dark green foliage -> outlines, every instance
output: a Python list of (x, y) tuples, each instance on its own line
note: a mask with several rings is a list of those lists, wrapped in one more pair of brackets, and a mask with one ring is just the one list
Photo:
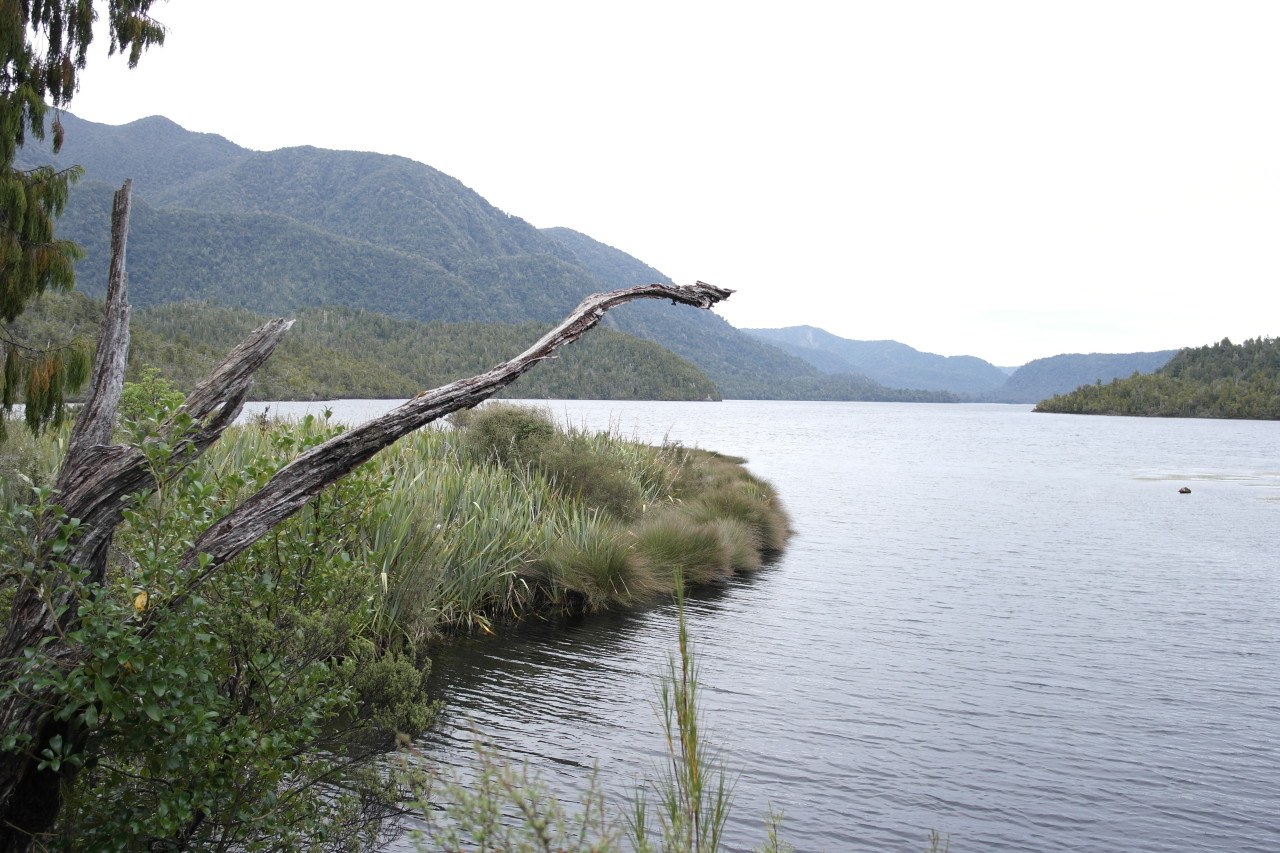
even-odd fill
[[(2, 392), (0, 399), (4, 412), (17, 402), (25, 403), (24, 415), (28, 428), (37, 433), (47, 424), (59, 425), (65, 416), (65, 396), (84, 384), (91, 370), (93, 338), (101, 315), (101, 307), (75, 292), (68, 294), (48, 294), (34, 299), (19, 317), (0, 332), (0, 360), (3, 364)], [(5, 434), (5, 418), (0, 411), (0, 438)]]
[[(521, 352), (550, 328), (541, 324), (422, 324), (355, 309), (328, 307), (296, 311), (297, 322), (255, 381), (253, 400), (278, 400), (360, 398), (406, 398), (425, 390), (480, 373)], [(699, 370), (656, 345), (609, 329), (597, 329), (503, 391), (507, 397), (541, 398), (719, 400), (717, 388)], [(201, 303), (172, 303), (134, 312), (128, 379), (138, 382), (144, 365), (152, 365), (179, 389), (189, 390), (212, 369), (231, 348), (267, 318), (248, 311)], [(14, 325), (26, 340), (59, 341), (77, 336), (88, 364), (87, 340), (95, 334), (102, 307), (79, 292), (43, 298)]]
[[(277, 435), (268, 450), (221, 474), (199, 465), (185, 469), (150, 496), (137, 496), (116, 539), (117, 561), (101, 585), (72, 574), (77, 616), (69, 639), (81, 654), (55, 664), (33, 648), (29, 664), (4, 690), (53, 689), (49, 712), (86, 738), (82, 748), (73, 747), (74, 736), (54, 742), (45, 761), (55, 770), (66, 762), (79, 767), (49, 849), (109, 851), (158, 850), (351, 850), (372, 844), (383, 818), (396, 812), (399, 796), (368, 758), (390, 747), (395, 730), (416, 734), (428, 724), (435, 706), (425, 698), (425, 673), (414, 660), (381, 651), (368, 637), (378, 585), (353, 554), (352, 530), (378, 502), (388, 483), (364, 468), (314, 498), (309, 506), (232, 564), (205, 580), (178, 572), (179, 556), (233, 495), (260, 487), (283, 463), (333, 430)], [(37, 519), (50, 512), (47, 489), (34, 505), (0, 512), (0, 561), (20, 583), (40, 581), (30, 573), (41, 561), (31, 551)], [(143, 446), (157, 471), (168, 468), (169, 445), (148, 439)], [(74, 520), (62, 519), (65, 538), (76, 535)], [(23, 746), (10, 737), (4, 749)]]
[[(308, 308), (296, 312), (297, 323), (254, 384), (254, 399), (401, 398), (485, 371), (521, 352), (550, 328), (540, 324), (422, 324), (349, 308)], [(543, 398), (719, 400), (717, 388), (693, 366), (652, 343), (601, 328), (504, 389), (503, 397)], [(135, 328), (140, 329), (134, 348), (137, 359), (185, 366), (180, 379), (192, 383), (216, 362), (216, 354), (225, 351), (266, 318), (207, 305), (165, 305), (139, 313)], [(197, 362), (191, 352), (207, 354)]]
[(155, 368), (144, 365), (141, 370), (141, 374), (136, 382), (125, 382), (117, 410), (118, 418), (126, 421), (149, 417), (159, 422), (184, 402), (185, 395), (180, 391)]
[[(4, 437), (4, 420), (13, 404), (23, 399), (27, 423), (33, 431), (62, 417), (64, 395), (88, 378), (88, 358), (83, 346), (46, 350), (19, 345), (8, 328), (33, 299), (48, 291), (68, 291), (74, 283), (74, 266), (82, 254), (75, 244), (54, 234), (54, 220), (63, 213), (70, 187), (81, 174), (79, 167), (55, 168), (47, 160), (15, 165), (20, 149), (28, 140), (45, 140), (48, 109), (64, 107), (76, 92), (78, 73), (84, 68), (98, 15), (93, 4), (82, 0), (52, 0), (48, 2), (6, 2), (0, 12), (0, 344), (3, 348), (3, 369), (0, 373), (0, 436)], [(111, 52), (127, 52), (131, 68), (148, 46), (163, 42), (164, 30), (147, 16), (152, 0), (110, 0), (106, 7)], [(48, 147), (51, 156), (61, 148), (66, 128), (55, 115)]]
[(1105, 384), (1085, 385), (1068, 394), (1059, 395), (1038, 404), (1035, 411), (1065, 413), (1217, 418), (1280, 419), (1280, 340), (1271, 338), (1250, 339), (1237, 346), (1224, 338), (1221, 342), (1203, 347), (1183, 349), (1155, 374), (1137, 374)]

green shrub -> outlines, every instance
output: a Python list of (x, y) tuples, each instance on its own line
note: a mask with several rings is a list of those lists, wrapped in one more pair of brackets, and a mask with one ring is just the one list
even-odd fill
[(536, 458), (535, 467), (545, 475), (560, 493), (589, 507), (602, 510), (619, 519), (631, 519), (637, 512), (644, 498), (639, 485), (631, 479), (619, 460), (595, 451), (584, 441), (568, 439), (548, 447)]
[(134, 421), (144, 418), (159, 420), (185, 402), (185, 395), (179, 390), (155, 368), (144, 366), (137, 382), (125, 382), (117, 409), (117, 416), (122, 421)]
[(480, 461), (494, 459), (505, 465), (517, 466), (533, 464), (548, 445), (560, 438), (562, 434), (547, 411), (524, 406), (506, 405), (490, 405), (473, 411), (466, 417), (454, 422), (465, 426), (463, 437), (464, 446)]

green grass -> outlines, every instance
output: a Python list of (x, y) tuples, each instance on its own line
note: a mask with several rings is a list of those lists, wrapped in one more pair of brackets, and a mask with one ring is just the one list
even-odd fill
[[(342, 535), (323, 544), (326, 551), (343, 555), (368, 568), (376, 598), (369, 639), (383, 648), (414, 647), (459, 632), (491, 630), (495, 621), (519, 619), (537, 612), (592, 611), (631, 606), (673, 591), (676, 576), (696, 585), (759, 567), (762, 554), (783, 546), (790, 529), (772, 488), (749, 474), (738, 459), (668, 442), (654, 447), (622, 439), (616, 429), (598, 432), (558, 425), (546, 411), (492, 403), (456, 418), (455, 424), (423, 429), (401, 440), (348, 477), (341, 488), (326, 490), (299, 514), (343, 518)], [(342, 430), (320, 416), (293, 421), (257, 420), (230, 430), (196, 464), (198, 478), (215, 490), (215, 505), (225, 511), (247, 497), (296, 455)], [(30, 482), (49, 483), (59, 452), (57, 433), (34, 440), (15, 429), (0, 458), (0, 501), (23, 501)]]

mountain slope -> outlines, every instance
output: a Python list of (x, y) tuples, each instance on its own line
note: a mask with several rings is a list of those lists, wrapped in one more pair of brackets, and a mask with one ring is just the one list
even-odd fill
[[(328, 306), (298, 309), (294, 326), (255, 378), (252, 400), (410, 397), (423, 390), (480, 373), (526, 349), (550, 328), (545, 324), (425, 324), (348, 308)], [(656, 344), (610, 329), (601, 329), (561, 351), (505, 389), (499, 396), (554, 398), (704, 400), (720, 398), (714, 384), (691, 364)], [(136, 381), (144, 364), (156, 368), (180, 389), (189, 392), (238, 342), (267, 318), (249, 311), (183, 301), (136, 310), (132, 319), (128, 378)], [(5, 331), (19, 342), (61, 344), (95, 336), (104, 308), (81, 292), (44, 295)]]
[(1057, 394), (1062, 394), (1084, 385), (1109, 382), (1120, 377), (1127, 377), (1134, 373), (1147, 374), (1155, 372), (1167, 364), (1178, 351), (1164, 351), (1122, 354), (1065, 354), (1034, 360), (1016, 370), (1001, 389), (991, 396), (995, 402), (1035, 402)]
[(897, 341), (859, 341), (842, 338), (810, 325), (776, 329), (743, 329), (746, 333), (775, 344), (782, 344), (791, 352), (830, 373), (834, 367), (861, 372), (877, 382), (895, 387), (941, 390), (962, 394), (979, 395), (991, 392), (1004, 384), (1008, 376), (994, 365), (973, 356), (945, 356), (921, 352)]
[[(130, 276), (139, 306), (196, 299), (263, 312), (284, 313), (308, 306), (343, 305), (421, 321), (554, 322), (590, 293), (668, 279), (632, 257), (564, 228), (541, 232), (520, 218), (503, 213), (452, 177), (402, 157), (301, 147), (269, 152), (249, 151), (213, 134), (193, 134), (158, 116), (114, 128), (67, 117), (67, 141), (57, 157), (39, 144), (23, 152), (24, 163), (83, 164), (87, 179), (74, 191), (59, 233), (84, 244), (89, 252), (81, 267), (82, 288), (100, 293), (105, 276), (110, 190), (131, 175), (136, 183), (130, 240)], [(951, 395), (889, 389), (860, 375), (827, 375), (801, 359), (746, 336), (712, 313), (648, 301), (626, 307), (606, 319), (610, 325), (667, 347), (702, 368), (728, 396), (786, 399), (950, 400)]]
[[(716, 314), (646, 301), (625, 305), (605, 318), (604, 322), (639, 337), (657, 341), (697, 365), (715, 381), (727, 398), (753, 399), (910, 400), (953, 401), (949, 394), (919, 393), (885, 387), (863, 375), (831, 376), (800, 359), (734, 328)], [(652, 283), (672, 283), (666, 276), (624, 252), (568, 228), (551, 228), (543, 231), (569, 248), (585, 267), (614, 287), (620, 288)]]

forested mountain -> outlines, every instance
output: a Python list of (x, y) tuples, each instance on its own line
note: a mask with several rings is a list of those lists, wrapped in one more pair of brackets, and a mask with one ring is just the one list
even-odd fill
[(861, 341), (842, 338), (812, 326), (797, 326), (777, 329), (743, 329), (746, 333), (781, 347), (828, 373), (847, 372), (861, 373), (880, 383), (895, 387), (940, 390), (969, 395), (984, 395), (1001, 387), (1009, 377), (1000, 368), (973, 356), (944, 356), (922, 352), (896, 341)]
[[(339, 306), (299, 308), (295, 324), (276, 352), (255, 377), (253, 400), (408, 397), (454, 380), (478, 374), (522, 352), (550, 328), (547, 324), (424, 324)], [(499, 395), (518, 398), (700, 400), (721, 399), (716, 387), (699, 369), (660, 346), (611, 329), (599, 329), (517, 380)], [(249, 332), (267, 318), (247, 311), (202, 303), (166, 303), (134, 313), (128, 379), (137, 380), (144, 365), (154, 367), (187, 392)], [(18, 340), (59, 343), (77, 334), (94, 338), (103, 306), (81, 293), (47, 295), (33, 304), (10, 329)]]
[(1220, 418), (1280, 419), (1280, 339), (1264, 338), (1247, 340), (1238, 346), (1225, 338), (1219, 343), (1179, 351), (1164, 367), (1149, 375), (1136, 374), (1104, 384), (1085, 385), (1070, 393), (1059, 395), (1038, 404), (1035, 411), (1065, 413)]
[[(621, 252), (562, 228), (543, 232), (497, 209), (456, 180), (432, 168), (401, 157), (300, 147), (270, 152), (250, 152), (216, 135), (190, 133), (165, 118), (154, 117), (115, 127), (65, 117), (65, 144), (57, 157), (37, 142), (20, 156), (20, 165), (83, 165), (87, 176), (73, 192), (58, 233), (87, 247), (79, 274), (82, 289), (100, 294), (107, 266), (110, 192), (132, 176), (135, 195), (129, 247), (131, 297), (140, 306), (195, 300), (278, 315), (311, 306), (340, 305), (423, 322), (546, 323), (558, 321), (588, 294), (667, 278)], [(862, 376), (828, 376), (802, 360), (754, 340), (707, 311), (649, 303), (626, 307), (612, 325), (667, 347), (700, 367), (727, 396), (781, 399), (953, 399), (944, 393), (890, 390)]]
[(1109, 382), (1116, 378), (1127, 377), (1134, 373), (1147, 374), (1153, 373), (1168, 363), (1178, 350), (1121, 354), (1066, 354), (1034, 360), (1017, 369), (1000, 389), (990, 396), (994, 402), (1033, 402), (1086, 385)]

